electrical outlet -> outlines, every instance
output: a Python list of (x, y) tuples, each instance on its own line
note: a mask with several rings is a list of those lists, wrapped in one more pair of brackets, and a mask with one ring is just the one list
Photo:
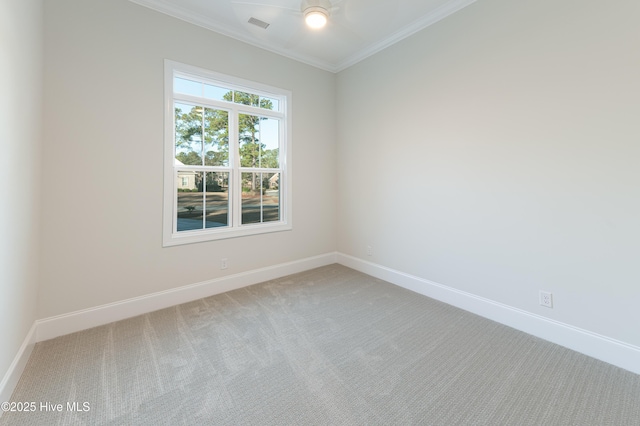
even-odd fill
[(372, 248), (369, 244), (366, 248), (366, 252), (367, 256), (372, 256)]
[(226, 258), (222, 258), (220, 264), (220, 269), (227, 269), (228, 267), (228, 259)]
[(539, 302), (541, 306), (544, 306), (549, 308), (553, 308), (553, 301), (552, 292), (540, 291), (539, 296)]

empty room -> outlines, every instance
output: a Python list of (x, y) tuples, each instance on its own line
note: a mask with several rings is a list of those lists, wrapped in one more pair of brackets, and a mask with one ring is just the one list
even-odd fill
[(0, 253), (0, 425), (225, 424), (640, 425), (640, 85), (640, 3), (634, 0), (523, 0), (2, 0), (0, 7), (0, 123), (2, 195)]

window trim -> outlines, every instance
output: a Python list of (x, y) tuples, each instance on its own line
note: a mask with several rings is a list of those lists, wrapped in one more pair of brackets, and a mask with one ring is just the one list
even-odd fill
[[(263, 234), (291, 230), (292, 226), (292, 209), (291, 136), (292, 132), (291, 115), (291, 95), (290, 91), (211, 71), (201, 68), (165, 59), (164, 66), (164, 133), (163, 238), (163, 247)], [(175, 75), (184, 77), (186, 75), (219, 84), (223, 83), (231, 89), (277, 98), (281, 103), (281, 112), (273, 115), (269, 109), (262, 115), (271, 116), (277, 115), (284, 122), (281, 126), (282, 133), (280, 151), (281, 168), (280, 185), (280, 221), (243, 225), (235, 222), (230, 227), (208, 228), (198, 231), (188, 231), (178, 232), (174, 230), (174, 217), (177, 206), (177, 178), (175, 174), (174, 94), (173, 83)], [(241, 203), (241, 185), (235, 195), (229, 194), (229, 202), (239, 207)], [(235, 174), (234, 179), (239, 183), (242, 170), (238, 164), (229, 164), (230, 172)], [(242, 105), (241, 109), (250, 113), (261, 113), (258, 108)], [(235, 122), (230, 113), (230, 127)]]

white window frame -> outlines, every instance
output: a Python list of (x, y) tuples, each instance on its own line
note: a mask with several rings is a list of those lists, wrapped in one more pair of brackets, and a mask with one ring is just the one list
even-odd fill
[[(164, 99), (165, 106), (164, 151), (164, 195), (163, 218), (163, 247), (283, 231), (292, 230), (292, 220), (291, 133), (291, 92), (286, 90), (230, 76), (169, 60), (165, 60)], [(230, 111), (229, 118), (229, 167), (230, 171), (229, 182), (230, 226), (177, 232), (177, 167), (175, 163), (175, 131), (174, 100), (185, 101), (194, 101), (211, 107)], [(279, 179), (280, 201), (280, 221), (266, 222), (241, 225), (241, 215), (242, 189), (239, 156), (233, 153), (232, 149), (237, 146), (237, 134), (235, 114), (250, 114), (278, 118), (280, 122), (280, 136), (279, 157), (281, 172)], [(249, 106), (206, 99), (196, 99), (188, 95), (179, 95), (174, 92), (174, 76), (187, 77), (215, 85), (276, 99), (281, 103), (279, 112)]]

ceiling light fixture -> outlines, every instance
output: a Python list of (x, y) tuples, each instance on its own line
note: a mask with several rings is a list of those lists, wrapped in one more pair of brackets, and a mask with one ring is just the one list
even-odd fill
[(327, 23), (329, 14), (328, 10), (320, 6), (312, 6), (305, 9), (303, 13), (304, 13), (305, 22), (310, 28), (317, 29), (323, 28)]

